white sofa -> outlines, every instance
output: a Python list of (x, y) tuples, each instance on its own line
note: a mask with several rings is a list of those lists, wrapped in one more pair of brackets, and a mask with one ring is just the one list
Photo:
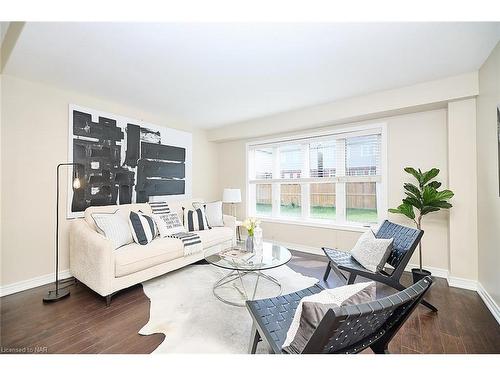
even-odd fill
[[(205, 252), (221, 250), (229, 247), (235, 243), (236, 219), (232, 216), (224, 215), (224, 227), (215, 227), (209, 230), (195, 232), (200, 236), (204, 251), (184, 257), (182, 242), (178, 239), (157, 237), (149, 245), (141, 245), (134, 243), (126, 245), (115, 250), (111, 242), (98, 232), (91, 214), (96, 213), (108, 212), (112, 213), (119, 209), (128, 216), (130, 211), (141, 211), (146, 214), (151, 214), (151, 208), (147, 203), (112, 206), (89, 207), (85, 211), (84, 218), (74, 220), (70, 228), (70, 271), (75, 278), (105, 298), (108, 306), (112, 295), (118, 291), (144, 281), (183, 267), (203, 259)], [(199, 200), (189, 200), (169, 203), (170, 209), (177, 212), (182, 221), (182, 207), (192, 208), (192, 203)]]

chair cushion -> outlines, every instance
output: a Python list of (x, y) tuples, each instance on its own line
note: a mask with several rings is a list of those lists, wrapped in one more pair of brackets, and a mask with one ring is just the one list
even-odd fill
[(114, 252), (115, 264), (115, 277), (122, 277), (154, 266), (183, 256), (183, 246), (180, 240), (172, 238), (157, 238), (145, 246), (134, 243), (121, 247)]
[(376, 286), (374, 281), (370, 282), (347, 285), (332, 289), (327, 289), (317, 294), (304, 297), (300, 302), (296, 310), (285, 340), (283, 344), (283, 350), (290, 353), (301, 353), (328, 310), (335, 307), (364, 303), (376, 300)]
[(233, 229), (228, 227), (216, 227), (209, 230), (197, 231), (193, 232), (198, 234), (202, 242), (204, 248), (210, 247), (218, 244), (232, 240), (233, 236)]
[(370, 229), (361, 235), (354, 247), (351, 251), (351, 255), (365, 268), (373, 272), (383, 269), (392, 249), (393, 238), (386, 239), (380, 238), (376, 238), (374, 234)]

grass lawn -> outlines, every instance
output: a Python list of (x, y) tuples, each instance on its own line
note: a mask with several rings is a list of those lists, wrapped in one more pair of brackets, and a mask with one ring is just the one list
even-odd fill
[[(347, 221), (355, 222), (368, 223), (377, 222), (377, 213), (376, 209), (369, 209), (347, 208)], [(332, 220), (335, 219), (336, 213), (335, 207), (312, 206), (311, 209), (310, 217), (317, 219), (328, 219)], [(296, 217), (300, 217), (301, 213), (301, 207), (288, 205), (282, 205), (279, 210), (283, 216)], [(272, 206), (269, 204), (257, 204), (256, 210), (257, 214), (270, 216), (272, 211)]]

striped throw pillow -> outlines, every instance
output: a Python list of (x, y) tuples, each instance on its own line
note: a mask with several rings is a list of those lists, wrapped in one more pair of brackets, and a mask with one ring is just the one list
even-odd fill
[(211, 229), (208, 224), (206, 216), (204, 210), (200, 208), (193, 210), (187, 209), (183, 207), (183, 212), (184, 226), (189, 232), (196, 231)]
[(157, 230), (156, 225), (152, 217), (144, 214), (140, 212), (135, 212), (131, 211), (129, 217), (129, 222), (134, 242), (135, 242), (141, 245), (146, 245), (152, 241), (157, 235)]
[(163, 201), (164, 202), (149, 202), (149, 204), (152, 210), (152, 213), (158, 215), (166, 214), (170, 213), (170, 209), (167, 203)]

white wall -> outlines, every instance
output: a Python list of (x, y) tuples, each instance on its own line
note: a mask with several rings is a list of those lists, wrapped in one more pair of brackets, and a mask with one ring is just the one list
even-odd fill
[[(402, 185), (410, 177), (402, 169), (408, 165), (425, 169), (436, 167), (441, 170), (439, 177), (445, 187), (448, 183), (447, 144), (447, 109), (435, 110), (382, 118), (371, 121), (352, 123), (356, 125), (365, 123), (382, 122), (387, 123), (388, 141), (388, 207), (396, 207), (403, 197)], [(264, 237), (282, 242), (299, 244), (318, 249), (323, 245), (347, 250), (351, 248), (361, 233), (345, 230), (338, 230), (274, 223), (263, 223)], [(425, 233), (423, 241), (424, 266), (448, 269), (449, 260), (448, 231), (448, 212), (427, 215), (423, 222)], [(245, 164), (245, 143), (253, 139), (219, 143), (220, 188), (229, 187), (241, 188), (244, 200), (246, 191)], [(408, 220), (400, 216), (391, 214), (390, 219), (408, 225), (412, 225)], [(240, 219), (245, 216), (245, 201), (239, 207)], [(417, 263), (418, 259), (415, 254), (410, 263)], [(335, 127), (325, 127), (320, 130), (332, 129)], [(287, 135), (301, 133), (287, 133)]]
[(479, 88), (480, 92), (477, 101), (477, 172), (478, 187), (477, 191), (478, 213), (478, 233), (479, 263), (478, 276), (480, 284), (486, 290), (497, 305), (497, 310), (500, 303), (500, 194), (499, 183), (500, 153), (498, 140), (496, 110), (497, 106), (500, 105), (500, 44), (499, 42), (479, 71)]
[[(2, 124), (1, 145), (1, 178), (2, 184), (1, 195), (2, 209), (1, 213), (2, 233), (1, 243), (3, 251), (1, 261), (2, 275), (1, 286), (52, 273), (54, 269), (55, 191), (56, 164), (67, 160), (68, 150), (68, 104), (72, 103), (139, 119), (159, 125), (193, 131), (193, 196), (209, 199), (221, 198), (217, 180), (217, 149), (216, 144), (209, 142), (205, 131), (193, 130), (184, 124), (176, 124), (164, 115), (156, 115), (118, 104), (41, 84), (3, 75), (1, 90), (1, 120)], [(60, 248), (60, 270), (68, 269), (68, 222), (65, 217), (67, 183), (63, 172), (61, 187), (61, 206), (59, 214), (61, 235)]]
[(460, 75), (400, 88), (372, 93), (366, 95), (349, 98), (316, 106), (290, 111), (213, 129), (209, 133), (209, 139), (220, 142), (241, 139), (245, 139), (285, 132), (295, 131), (326, 126), (384, 117), (444, 107), (448, 101), (473, 97), (478, 94), (478, 84), (477, 71)]
[(453, 285), (464, 280), (477, 280), (478, 262), (477, 217), (477, 175), (476, 152), (476, 98), (468, 99), (450, 102), (448, 106), (448, 161), (449, 187), (456, 194), (452, 201), (453, 206), (450, 212), (449, 232), (450, 242), (450, 259), (449, 270), (452, 277), (449, 284)]

